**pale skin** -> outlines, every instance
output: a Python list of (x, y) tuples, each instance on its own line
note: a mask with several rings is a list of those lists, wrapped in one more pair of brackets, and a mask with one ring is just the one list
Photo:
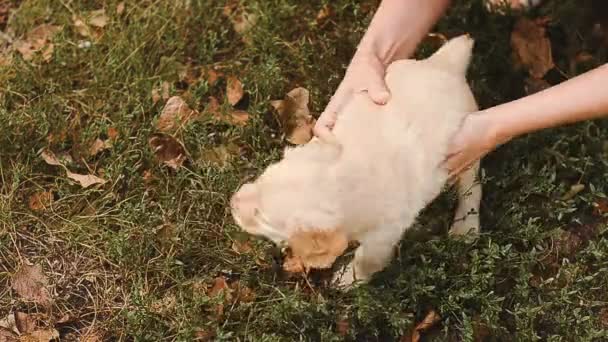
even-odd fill
[[(604, 65), (541, 92), (471, 114), (466, 118), (459, 132), (453, 140), (449, 149), (449, 155), (444, 164), (450, 171), (451, 176), (455, 177), (498, 146), (516, 137), (547, 128), (608, 116), (608, 92), (604, 89), (608, 83), (608, 65)], [(383, 0), (380, 5), (347, 70), (344, 78), (314, 128), (315, 135), (326, 134), (333, 126), (342, 105), (356, 92), (366, 91), (374, 102), (381, 105), (390, 100), (390, 95), (384, 84), (384, 74), (386, 66), (394, 60), (410, 57), (419, 43), (448, 7), (450, 0)], [(407, 23), (407, 30), (403, 29), (403, 23)]]

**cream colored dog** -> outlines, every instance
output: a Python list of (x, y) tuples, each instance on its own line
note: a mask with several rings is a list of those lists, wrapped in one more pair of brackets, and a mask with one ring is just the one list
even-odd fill
[[(401, 60), (393, 63), (387, 68), (386, 83), (392, 94), (391, 100), (384, 106), (375, 105), (365, 94), (356, 95), (339, 116), (332, 135), (316, 139), (303, 146), (286, 150), (282, 160), (268, 167), (255, 182), (243, 185), (231, 198), (231, 207), (235, 222), (247, 232), (266, 237), (278, 244), (287, 243), (307, 268), (328, 268), (347, 247), (349, 241), (358, 241), (360, 244), (339, 282), (347, 287), (357, 280), (366, 282), (374, 273), (383, 269), (390, 260), (395, 246), (399, 241), (403, 232), (411, 226), (420, 211), (440, 193), (449, 177), (447, 171), (440, 167), (445, 158), (449, 141), (459, 128), (465, 116), (478, 109), (465, 77), (471, 57), (473, 40), (465, 35), (450, 40), (429, 58), (421, 61)], [(475, 182), (478, 164), (458, 179), (459, 204), (451, 234), (463, 234), (470, 230), (477, 233), (479, 229), (478, 212), (482, 186)]]

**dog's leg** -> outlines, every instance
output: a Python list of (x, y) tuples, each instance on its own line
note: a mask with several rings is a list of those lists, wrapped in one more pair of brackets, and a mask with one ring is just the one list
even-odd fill
[(372, 275), (384, 269), (390, 261), (393, 255), (394, 247), (398, 242), (401, 236), (400, 225), (392, 225), (378, 229), (367, 235), (360, 241), (360, 245), (355, 252), (354, 258), (349, 265), (345, 267), (343, 271), (336, 274), (334, 280), (338, 282), (339, 286), (346, 289), (350, 288), (355, 282), (365, 283), (371, 279)]
[(479, 210), (482, 192), (482, 187), (477, 178), (479, 167), (479, 162), (476, 162), (472, 167), (464, 172), (459, 178), (457, 182), (458, 198), (458, 206), (455, 213), (454, 222), (449, 233), (456, 235), (462, 235), (466, 234), (470, 231), (476, 235), (480, 232), (479, 214)]

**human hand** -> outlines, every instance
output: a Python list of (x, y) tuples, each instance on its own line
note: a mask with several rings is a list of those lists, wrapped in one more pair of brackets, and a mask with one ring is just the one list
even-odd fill
[(443, 165), (449, 170), (449, 177), (453, 179), (499, 145), (507, 141), (508, 139), (503, 140), (499, 139), (492, 115), (481, 112), (468, 114), (461, 127), (452, 140), (448, 149), (448, 155)]
[(377, 104), (383, 105), (389, 100), (390, 94), (386, 86), (384, 78), (385, 77), (386, 65), (372, 52), (367, 52), (360, 50), (356, 52), (347, 69), (344, 77), (328, 104), (316, 123), (313, 132), (316, 136), (321, 136), (332, 130), (339, 112), (345, 103), (349, 101), (353, 94), (360, 92), (367, 92), (371, 100)]

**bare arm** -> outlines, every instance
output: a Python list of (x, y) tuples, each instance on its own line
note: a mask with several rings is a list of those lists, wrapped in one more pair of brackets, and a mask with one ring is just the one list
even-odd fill
[(414, 51), (417, 45), (424, 37), (446, 9), (451, 0), (383, 0), (378, 8), (349, 65), (342, 81), (315, 125), (314, 132), (317, 136), (328, 133), (332, 129), (340, 109), (350, 98), (356, 92), (366, 91), (371, 99), (378, 104), (384, 104), (389, 100), (390, 94), (384, 82), (385, 71), (388, 64), (395, 60), (409, 57)]
[(470, 114), (466, 119), (461, 129), (451, 144), (446, 166), (453, 177), (498, 146), (518, 136), (547, 128), (608, 116), (608, 63), (602, 66), (541, 92), (476, 113)]
[(538, 93), (486, 110), (485, 114), (492, 115), (494, 131), (498, 143), (520, 135), (546, 128), (597, 118), (608, 115), (608, 63), (602, 66)]
[(359, 50), (366, 51), (373, 53), (386, 65), (394, 60), (410, 57), (420, 42), (448, 7), (450, 0), (383, 0), (380, 5), (359, 45)]

